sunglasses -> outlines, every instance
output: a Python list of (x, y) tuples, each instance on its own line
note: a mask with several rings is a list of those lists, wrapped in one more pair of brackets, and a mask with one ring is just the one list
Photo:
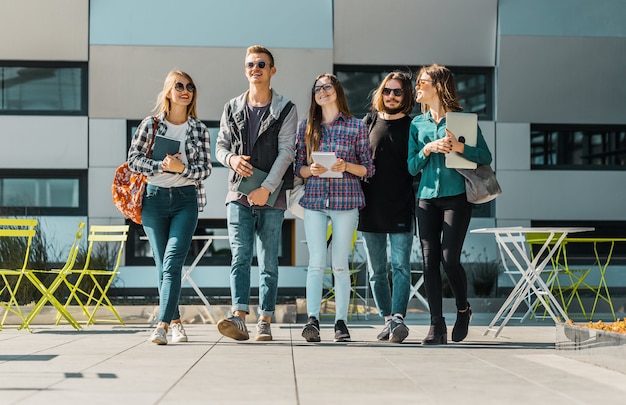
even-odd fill
[[(256, 63), (256, 67), (257, 65), (259, 69), (264, 69), (266, 66), (268, 64), (264, 61), (260, 61)], [(248, 62), (244, 65), (249, 69), (251, 69), (255, 67), (255, 63), (253, 62)]]
[(194, 85), (190, 83), (186, 84), (186, 86), (179, 82), (178, 82), (174, 85), (174, 89), (179, 92), (181, 92), (186, 89), (188, 92), (192, 93), (195, 91), (195, 87)]
[(382, 93), (383, 95), (387, 96), (391, 94), (393, 91), (393, 94), (397, 97), (399, 97), (403, 95), (403, 89), (399, 88), (393, 88), (395, 89), (387, 88), (383, 88)]
[(333, 85), (328, 83), (320, 86), (314, 86), (314, 88), (313, 90), (315, 94), (317, 94), (321, 92), (323, 90), (327, 92), (329, 92), (334, 89)]
[(416, 85), (421, 88), (421, 86), (427, 83), (432, 83), (433, 81), (431, 80), (423, 79), (420, 79), (416, 80)]

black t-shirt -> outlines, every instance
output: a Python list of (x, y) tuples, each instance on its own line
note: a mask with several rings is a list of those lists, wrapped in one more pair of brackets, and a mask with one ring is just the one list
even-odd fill
[(362, 182), (362, 186), (365, 197), (366, 205), (360, 212), (358, 229), (361, 231), (383, 233), (392, 233), (411, 232), (414, 221), (415, 195), (413, 187), (414, 177), (409, 173), (407, 164), (409, 129), (412, 117), (406, 116), (395, 120), (385, 120), (378, 117), (370, 131), (370, 143), (374, 164), (376, 168), (375, 175), (366, 182)]

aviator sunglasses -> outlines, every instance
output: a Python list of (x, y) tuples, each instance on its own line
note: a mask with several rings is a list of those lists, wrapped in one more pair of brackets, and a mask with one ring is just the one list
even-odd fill
[(397, 97), (399, 97), (403, 95), (403, 90), (400, 88), (393, 88), (395, 89), (387, 88), (383, 88), (382, 93), (383, 95), (387, 96), (391, 94), (391, 91)]
[[(256, 67), (257, 65), (259, 69), (264, 69), (266, 66), (268, 64), (264, 61), (260, 61), (256, 63)], [(255, 63), (253, 62), (248, 62), (244, 65), (249, 69), (251, 69), (255, 67)]]
[(178, 82), (174, 85), (174, 89), (179, 92), (182, 92), (185, 88), (188, 92), (192, 93), (195, 91), (195, 87), (194, 85), (190, 83), (186, 84), (186, 86), (181, 83), (182, 82)]

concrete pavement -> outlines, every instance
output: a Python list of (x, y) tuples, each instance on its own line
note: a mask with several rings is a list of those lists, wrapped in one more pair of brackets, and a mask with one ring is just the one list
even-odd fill
[[(236, 342), (220, 335), (214, 324), (185, 325), (191, 342), (158, 346), (147, 341), (151, 331), (147, 325), (94, 325), (77, 332), (68, 326), (34, 325), (31, 333), (5, 327), (0, 333), (0, 404), (11, 404), (341, 404), (515, 404), (528, 403), (579, 404), (618, 403), (626, 394), (626, 374), (566, 357), (555, 348), (556, 327), (549, 322), (511, 322), (497, 338), (482, 335), (492, 314), (475, 314), (468, 338), (462, 343), (443, 346), (422, 346), (418, 344), (428, 331), (426, 317), (418, 316), (409, 318), (410, 335), (403, 345), (375, 341), (382, 324), (378, 319), (349, 322), (353, 343), (332, 343), (333, 327), (331, 319), (322, 321), (322, 344), (307, 343), (300, 336), (302, 324), (273, 324), (273, 342)], [(447, 319), (450, 333), (455, 316), (449, 315)], [(248, 327), (253, 333), (255, 325), (249, 322)]]

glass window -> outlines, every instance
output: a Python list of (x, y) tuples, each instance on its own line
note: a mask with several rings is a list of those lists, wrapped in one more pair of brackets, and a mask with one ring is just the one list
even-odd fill
[[(335, 74), (343, 85), (351, 112), (358, 117), (362, 117), (369, 111), (371, 103), (371, 94), (388, 73), (395, 70), (410, 71), (415, 77), (421, 66), (374, 66), (352, 65), (335, 65)], [(493, 68), (455, 67), (449, 66), (456, 81), (460, 103), (463, 107), (465, 112), (473, 112), (478, 114), (480, 120), (492, 120), (493, 114)], [(420, 114), (419, 104), (413, 111), (414, 116)]]
[[(214, 235), (220, 237), (213, 240), (211, 244), (200, 260), (198, 264), (204, 266), (230, 266), (232, 258), (228, 238), (227, 219), (199, 219), (197, 227), (194, 234), (199, 236)], [(126, 221), (131, 226), (126, 247), (126, 265), (132, 266), (147, 265), (155, 265), (150, 246), (142, 226)], [(295, 235), (295, 221), (291, 219), (285, 219), (282, 226), (281, 241), (279, 248), (279, 266), (293, 266), (294, 257), (292, 253)], [(205, 244), (205, 240), (200, 239), (193, 241), (184, 265), (190, 265), (198, 256)], [(253, 260), (253, 266), (257, 265), (256, 254)]]
[(87, 115), (87, 63), (49, 62), (0, 62), (0, 114), (11, 115)]
[(43, 171), (35, 170), (1, 170), (0, 175), (0, 204), (4, 215), (59, 215), (66, 216), (87, 215), (87, 171), (65, 170), (47, 170)]
[(605, 125), (607, 126), (585, 125), (532, 124), (531, 129), (531, 169), (571, 169), (576, 170), (593, 168), (620, 169), (626, 169), (626, 126)]
[[(211, 154), (211, 159), (213, 167), (222, 167), (221, 163), (218, 162), (215, 158), (215, 148), (218, 134), (219, 130), (219, 121), (211, 120), (202, 121), (208, 128), (210, 134)], [(130, 145), (133, 136), (141, 120), (127, 120), (127, 145), (131, 146)]]

